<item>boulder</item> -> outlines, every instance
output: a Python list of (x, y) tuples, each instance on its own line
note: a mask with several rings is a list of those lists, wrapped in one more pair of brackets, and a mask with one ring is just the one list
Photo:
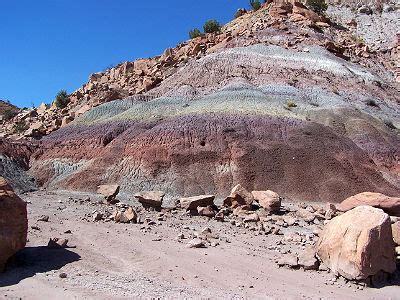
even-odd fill
[(279, 266), (287, 266), (291, 268), (295, 268), (298, 267), (298, 258), (296, 255), (292, 254), (286, 254), (288, 255), (284, 255), (277, 260), (278, 267)]
[(182, 208), (188, 210), (197, 210), (198, 207), (204, 207), (211, 206), (215, 203), (213, 203), (215, 196), (213, 195), (202, 195), (200, 196), (188, 197), (184, 198), (180, 198), (179, 200)]
[(367, 206), (359, 206), (331, 220), (324, 228), (320, 234), (319, 240), (317, 244), (317, 254), (321, 261), (335, 273), (337, 273), (350, 280), (361, 280), (376, 274), (381, 271), (391, 273), (396, 270), (395, 245), (393, 241), (390, 218), (383, 210)]
[(281, 204), (281, 197), (276, 193), (272, 191), (268, 190), (266, 191), (253, 191), (252, 194), (254, 198), (254, 200), (258, 202), (262, 208), (263, 207), (267, 212), (274, 213), (280, 210)]
[(309, 246), (305, 248), (303, 252), (299, 254), (298, 261), (299, 266), (305, 269), (306, 270), (317, 270), (319, 266), (319, 263), (316, 257), (316, 253), (314, 247)]
[(242, 205), (250, 205), (252, 204), (254, 199), (252, 194), (239, 184), (232, 189), (230, 194), (224, 201), (224, 205), (227, 206), (236, 207)]
[(400, 216), (400, 198), (396, 197), (390, 197), (379, 193), (365, 192), (353, 196), (346, 199), (341, 203), (337, 207), (338, 210), (344, 212), (348, 211), (358, 206), (365, 205), (374, 206), (372, 207), (380, 208), (390, 215), (393, 216)]
[(165, 193), (161, 191), (151, 191), (147, 192), (142, 192), (135, 194), (135, 196), (142, 205), (147, 208), (150, 207), (157, 208), (161, 208), (162, 204), (163, 198), (165, 195)]
[(199, 216), (205, 216), (211, 218), (213, 218), (216, 214), (215, 210), (211, 207), (213, 206), (208, 206), (206, 207), (197, 207), (197, 211)]
[(396, 245), (400, 245), (400, 221), (397, 222), (393, 224), (392, 225), (392, 231), (393, 239), (396, 244)]
[(99, 185), (98, 188), (97, 192), (98, 194), (102, 194), (108, 202), (109, 202), (115, 199), (115, 198), (118, 194), (120, 189), (120, 186), (118, 185)]
[(5, 265), (8, 259), (12, 256), (19, 250), (24, 248), (27, 241), (27, 232), (28, 228), (27, 211), (26, 203), (16, 195), (3, 177), (0, 177), (0, 272), (3, 271)]
[(116, 210), (113, 214), (112, 217), (116, 223), (137, 223), (137, 218), (138, 216), (136, 212), (132, 207), (128, 207), (125, 211)]

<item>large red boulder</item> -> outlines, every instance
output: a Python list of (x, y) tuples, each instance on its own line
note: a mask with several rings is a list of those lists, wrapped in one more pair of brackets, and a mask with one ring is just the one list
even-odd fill
[(26, 203), (16, 195), (3, 177), (0, 177), (0, 271), (3, 271), (5, 265), (8, 259), (19, 250), (25, 247), (27, 240), (27, 232), (28, 228), (27, 211)]
[(396, 270), (395, 244), (393, 240), (390, 217), (382, 210), (369, 206), (359, 206), (333, 219), (326, 225), (321, 233), (317, 246), (317, 254), (320, 259), (327, 266), (335, 273), (337, 273), (350, 280), (361, 280), (374, 275), (382, 271), (391, 273)]
[(348, 198), (338, 205), (337, 210), (345, 212), (354, 208), (358, 206), (365, 205), (374, 206), (372, 207), (380, 208), (390, 215), (393, 216), (400, 216), (400, 197), (390, 197), (380, 193), (365, 192), (353, 196)]

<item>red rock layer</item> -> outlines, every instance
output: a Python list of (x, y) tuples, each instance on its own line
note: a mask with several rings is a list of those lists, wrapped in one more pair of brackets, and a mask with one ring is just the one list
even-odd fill
[[(132, 122), (110, 123), (86, 127), (71, 126), (60, 130), (44, 140), (41, 149), (34, 156), (32, 171), (41, 184), (52, 183), (62, 187), (85, 190), (94, 190), (97, 185), (105, 183), (118, 183), (122, 185), (123, 190), (135, 192), (145, 189), (163, 190), (172, 195), (190, 196), (200, 194), (216, 194), (221, 197), (226, 196), (235, 184), (240, 183), (250, 190), (262, 190), (269, 189), (296, 200), (320, 200), (334, 202), (341, 201), (347, 197), (367, 190), (392, 195), (398, 194), (399, 189), (387, 182), (380, 173), (378, 168), (365, 151), (360, 148), (352, 141), (329, 128), (320, 124), (287, 118), (281, 118), (264, 115), (208, 115), (185, 116), (169, 119), (152, 124)], [(55, 170), (54, 164), (59, 162), (82, 163), (81, 167), (71, 171), (67, 168), (63, 171)], [(53, 179), (61, 174), (60, 180)]]

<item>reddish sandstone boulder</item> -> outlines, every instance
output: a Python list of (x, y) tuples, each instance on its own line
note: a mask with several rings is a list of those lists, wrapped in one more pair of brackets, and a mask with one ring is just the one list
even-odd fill
[(251, 205), (253, 202), (254, 198), (252, 194), (239, 184), (232, 189), (230, 194), (224, 201), (224, 205), (226, 206), (237, 207), (243, 205)]
[(180, 198), (179, 200), (182, 208), (188, 210), (197, 210), (198, 207), (204, 207), (211, 206), (215, 203), (213, 203), (215, 196), (213, 195), (200, 195), (202, 196), (197, 196), (184, 198)]
[(5, 264), (9, 258), (19, 250), (25, 247), (27, 240), (27, 230), (28, 228), (27, 211), (26, 203), (16, 195), (3, 177), (0, 177), (0, 272), (4, 269)]
[(161, 191), (150, 191), (148, 192), (143, 192), (135, 194), (135, 196), (142, 205), (147, 208), (148, 207), (161, 208), (162, 204), (163, 198), (165, 195), (165, 193)]
[(335, 273), (337, 273), (350, 280), (361, 280), (378, 273), (382, 271), (390, 273), (394, 272), (396, 268), (395, 245), (393, 241), (390, 218), (383, 210), (367, 206), (359, 206), (331, 220), (324, 228), (320, 234), (320, 238), (317, 245), (317, 254), (321, 261)]
[(281, 197), (276, 193), (272, 191), (268, 190), (266, 191), (252, 191), (252, 195), (253, 195), (255, 201), (257, 201), (260, 205), (262, 207), (267, 211), (271, 213), (278, 212), (281, 206)]
[(98, 188), (97, 192), (98, 194), (102, 194), (108, 202), (112, 201), (118, 195), (120, 188), (120, 186), (118, 185), (99, 185)]
[(365, 205), (374, 206), (372, 207), (380, 208), (390, 215), (393, 216), (400, 216), (400, 198), (396, 197), (390, 197), (380, 193), (364, 192), (348, 198), (338, 205), (337, 210), (345, 212), (354, 208), (358, 206)]

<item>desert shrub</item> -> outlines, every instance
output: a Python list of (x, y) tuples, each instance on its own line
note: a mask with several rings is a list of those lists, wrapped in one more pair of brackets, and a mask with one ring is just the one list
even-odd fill
[(7, 121), (8, 120), (12, 119), (13, 118), (17, 115), (17, 111), (12, 109), (8, 109), (4, 111), (3, 116), (3, 120)]
[(195, 39), (193, 38), (201, 37), (202, 35), (201, 31), (197, 28), (195, 28), (189, 31), (189, 35), (190, 39)]
[(327, 10), (328, 6), (328, 5), (325, 0), (307, 0), (306, 2), (306, 6), (317, 13), (321, 14), (325, 12)]
[(297, 105), (293, 100), (289, 100), (288, 102), (287, 100), (287, 107), (289, 108), (293, 108), (297, 107)]
[(203, 27), (205, 33), (211, 33), (220, 31), (221, 27), (221, 26), (218, 21), (214, 20), (210, 20), (206, 21)]
[(250, 4), (254, 11), (255, 11), (261, 8), (261, 2), (258, 0), (250, 0)]
[(14, 131), (17, 133), (21, 133), (27, 130), (28, 128), (27, 124), (25, 123), (26, 122), (22, 120), (18, 122), (14, 125)]
[(67, 92), (64, 90), (62, 90), (58, 92), (55, 98), (54, 103), (57, 107), (61, 109), (66, 107), (67, 106), (69, 102), (69, 98)]

